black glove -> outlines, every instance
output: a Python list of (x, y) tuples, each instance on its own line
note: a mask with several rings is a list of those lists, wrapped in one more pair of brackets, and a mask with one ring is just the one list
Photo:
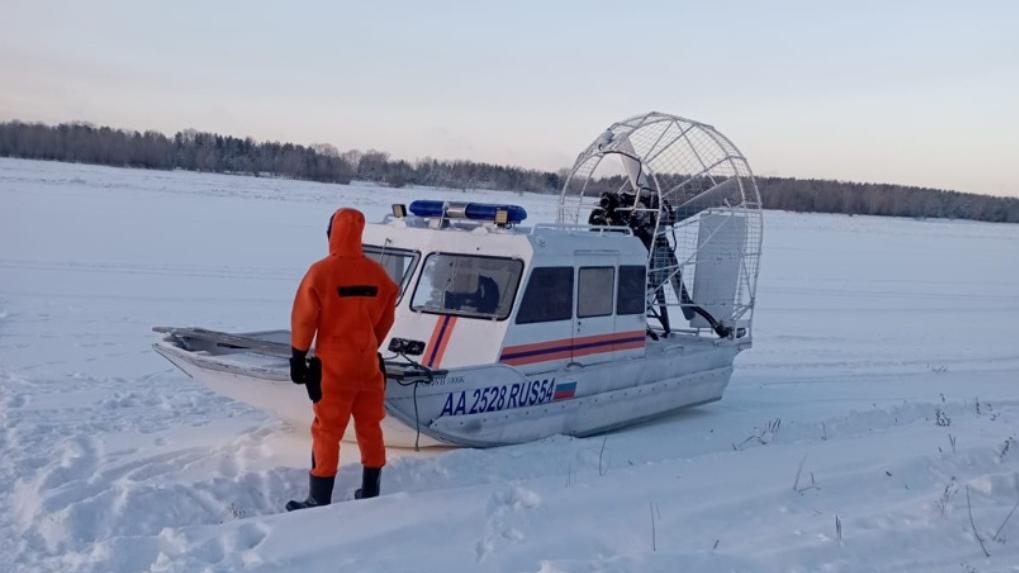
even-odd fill
[(306, 389), (310, 400), (315, 404), (322, 399), (322, 389), (321, 385), (322, 371), (322, 363), (318, 357), (313, 357), (308, 362), (306, 374)]
[(290, 377), (293, 383), (298, 384), (305, 384), (308, 372), (308, 364), (306, 359), (307, 351), (302, 351), (296, 348), (292, 347), (292, 356), (289, 361), (290, 367)]

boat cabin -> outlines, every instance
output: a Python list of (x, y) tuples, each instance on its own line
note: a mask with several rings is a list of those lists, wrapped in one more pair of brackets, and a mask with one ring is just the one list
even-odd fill
[(559, 369), (572, 363), (584, 365), (644, 355), (647, 324), (645, 304), (647, 249), (627, 228), (553, 225), (520, 226), (527, 213), (519, 206), (414, 201), (408, 210), (399, 204), (382, 223), (365, 225), (364, 252), (381, 263), (402, 289), (390, 337), (423, 342), (425, 351), (416, 359), (430, 368), (450, 368), (497, 363), (512, 365), (526, 374)]

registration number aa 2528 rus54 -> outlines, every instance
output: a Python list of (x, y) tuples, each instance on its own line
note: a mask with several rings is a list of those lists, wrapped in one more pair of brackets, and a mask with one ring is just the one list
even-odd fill
[(507, 385), (495, 386), (462, 391), (455, 391), (448, 394), (440, 416), (466, 415), (536, 405), (552, 401), (555, 389), (555, 378), (520, 382)]

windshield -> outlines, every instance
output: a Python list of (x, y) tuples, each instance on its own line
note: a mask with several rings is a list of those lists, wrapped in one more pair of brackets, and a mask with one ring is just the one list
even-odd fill
[(371, 245), (363, 245), (363, 251), (366, 256), (376, 261), (385, 269), (389, 276), (400, 288), (400, 294), (401, 298), (414, 271), (419, 256), (418, 252), (388, 247), (382, 247)]
[(503, 320), (510, 314), (523, 266), (522, 261), (504, 258), (434, 253), (427, 257), (410, 306), (416, 311)]

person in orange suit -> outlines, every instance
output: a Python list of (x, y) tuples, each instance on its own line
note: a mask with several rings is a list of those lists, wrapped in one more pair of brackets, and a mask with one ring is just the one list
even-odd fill
[[(316, 416), (311, 427), (313, 442), (308, 499), (288, 502), (287, 511), (330, 504), (338, 465), (340, 441), (352, 415), (363, 468), (362, 487), (354, 493), (356, 498), (376, 497), (379, 493), (381, 469), (385, 463), (385, 450), (380, 423), (384, 416), (384, 378), (377, 352), (393, 324), (398, 287), (379, 264), (362, 253), (362, 236), (365, 220), (361, 211), (343, 208), (333, 213), (328, 229), (329, 255), (311, 266), (299, 286), (292, 311), (292, 341), (291, 378), (294, 383), (305, 385)], [(315, 339), (315, 357), (309, 361), (306, 355)]]

